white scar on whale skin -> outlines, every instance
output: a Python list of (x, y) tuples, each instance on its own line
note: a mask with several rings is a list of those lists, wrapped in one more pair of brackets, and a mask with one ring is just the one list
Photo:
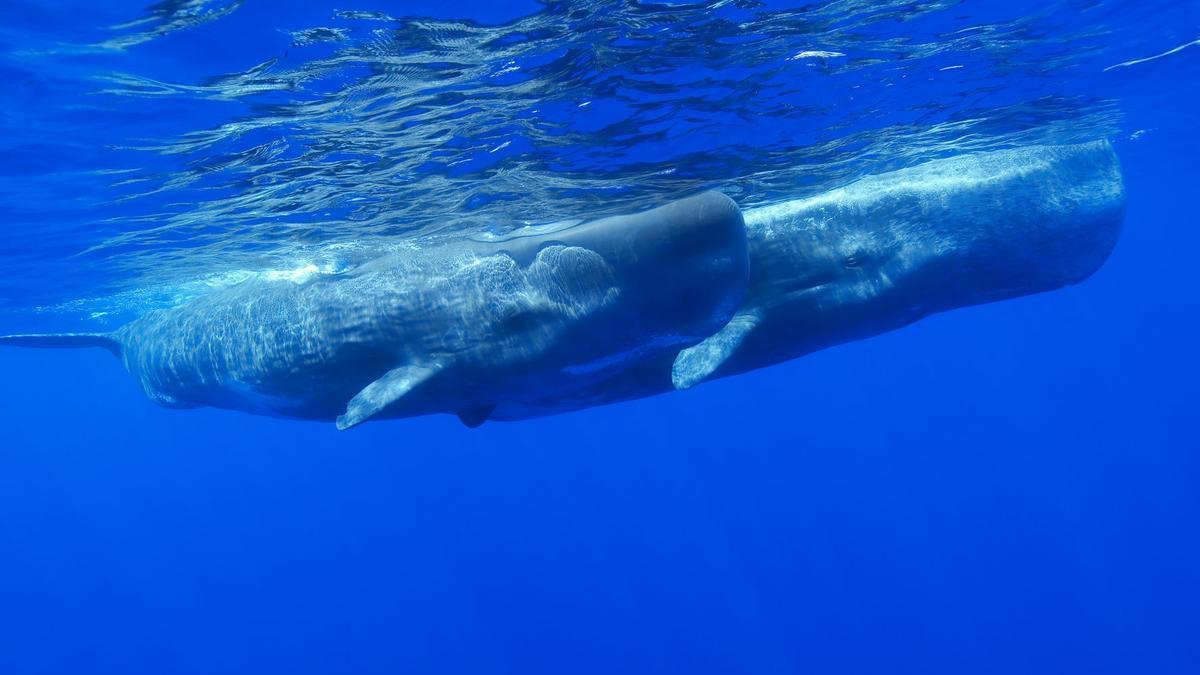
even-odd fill
[(1129, 67), (1153, 61), (1175, 54), (1191, 47), (1200, 45), (1200, 38), (1181, 45), (1167, 51), (1148, 57), (1123, 62), (1105, 68), (1102, 72), (1108, 72), (1115, 69)]

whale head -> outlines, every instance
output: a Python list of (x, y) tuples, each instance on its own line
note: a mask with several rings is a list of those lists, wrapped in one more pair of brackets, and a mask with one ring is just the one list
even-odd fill
[(1103, 141), (1079, 145), (1034, 147), (968, 156), (930, 166), (928, 179), (936, 183), (938, 176), (955, 176), (955, 180), (969, 184), (971, 188), (932, 193), (916, 210), (918, 219), (931, 208), (948, 208), (948, 222), (931, 221), (903, 232), (899, 257), (909, 256), (916, 263), (910, 284), (922, 288), (939, 287), (939, 291), (924, 291), (947, 308), (993, 301), (1052, 290), (1081, 282), (1097, 271), (1113, 251), (1120, 234), (1124, 213), (1124, 190), (1119, 162), (1109, 142)]
[(581, 251), (602, 260), (616, 295), (598, 311), (571, 326), (570, 335), (560, 340), (576, 370), (614, 367), (656, 352), (692, 345), (715, 333), (732, 317), (742, 301), (749, 275), (749, 262), (744, 225), (740, 209), (730, 198), (718, 192), (707, 192), (640, 213), (596, 219), (552, 232), (513, 236), (495, 245), (520, 264), (537, 265), (550, 250)]

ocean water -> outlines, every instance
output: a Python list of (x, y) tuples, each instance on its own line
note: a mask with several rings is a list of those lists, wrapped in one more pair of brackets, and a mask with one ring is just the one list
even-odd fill
[(721, 189), (746, 208), (814, 195), (861, 177), (967, 152), (1110, 138), (1124, 166), (1126, 223), (1112, 258), (1088, 281), (1059, 291), (939, 314), (903, 329), (683, 392), (536, 420), (466, 428), (450, 415), (371, 423), (355, 430), (206, 409), (171, 411), (151, 403), (105, 352), (0, 349), (0, 673), (1155, 673), (1200, 673), (1200, 394), (1197, 185), (1200, 180), (1200, 2), (836, 1), (288, 2), (270, 0), (6, 0), (0, 13), (0, 332), (110, 330), (137, 315), (255, 276), (338, 271), (386, 250), (532, 225), (629, 212), (707, 189)]

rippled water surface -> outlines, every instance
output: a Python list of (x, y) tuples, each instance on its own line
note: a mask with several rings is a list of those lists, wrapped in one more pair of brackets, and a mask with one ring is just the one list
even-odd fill
[(1200, 76), (1198, 3), (1150, 3), (1089, 0), (1002, 3), (865, 1), (660, 3), (575, 0), (490, 8), (461, 3), (392, 3), (388, 6), (220, 0), (18, 2), (0, 7), (0, 209), (5, 215), (0, 250), (0, 307), (11, 314), (45, 313), (105, 323), (253, 273), (343, 269), (378, 250), (443, 237), (639, 209), (706, 188), (722, 189), (746, 206), (805, 196), (860, 176), (966, 150), (1111, 137), (1130, 140), (1186, 123), (1182, 112), (1164, 113), (1152, 129), (1127, 121), (1127, 100), (1163, 98)]

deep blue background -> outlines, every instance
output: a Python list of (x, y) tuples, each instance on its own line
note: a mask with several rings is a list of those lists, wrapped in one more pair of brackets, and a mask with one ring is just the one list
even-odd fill
[[(1160, 127), (1136, 141), (1117, 142), (1127, 175), (1128, 217), (1122, 240), (1109, 263), (1087, 283), (1064, 291), (940, 315), (894, 333), (679, 394), (543, 420), (466, 429), (450, 416), (374, 424), (343, 434), (326, 425), (278, 421), (210, 410), (182, 412), (156, 408), (104, 352), (0, 351), (0, 673), (1072, 673), (1200, 673), (1200, 460), (1197, 456), (1200, 305), (1195, 262), (1200, 240), (1195, 213), (1200, 137), (1157, 101), (1124, 101), (1130, 129)], [(1176, 92), (1174, 104), (1196, 106), (1194, 87)]]

